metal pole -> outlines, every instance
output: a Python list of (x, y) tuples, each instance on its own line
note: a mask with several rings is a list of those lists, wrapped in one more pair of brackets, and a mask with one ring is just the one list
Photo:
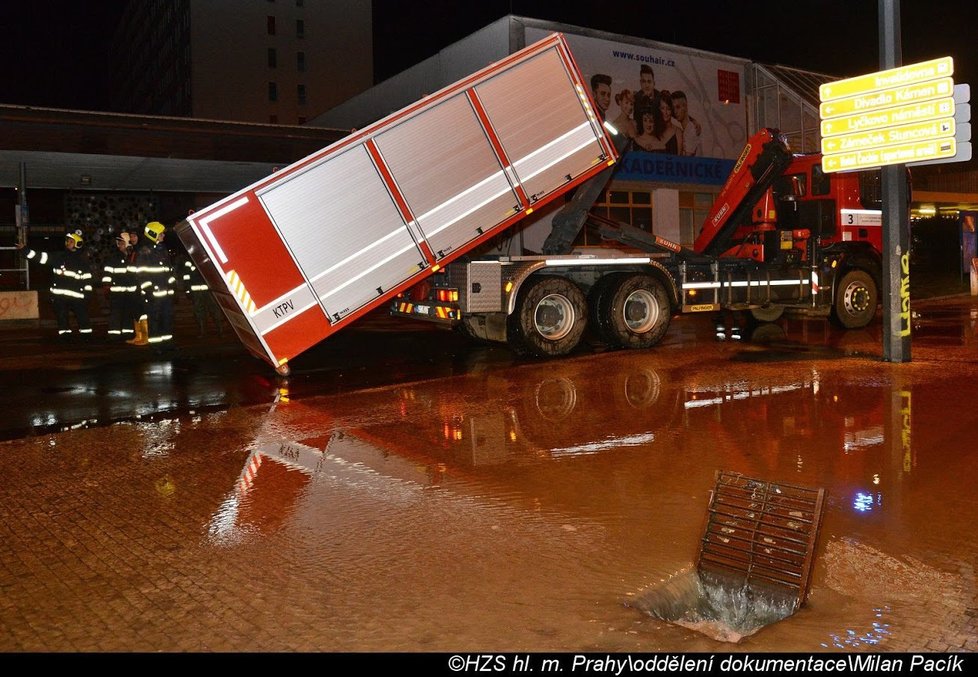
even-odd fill
[[(22, 162), (19, 165), (17, 193), (17, 203), (15, 207), (16, 213), (16, 229), (15, 240), (18, 245), (27, 243), (29, 220), (29, 213), (27, 201), (27, 176), (26, 163)], [(20, 260), (23, 266), (24, 277), (25, 281), (25, 290), (30, 290), (30, 268), (26, 259), (21, 258)]]
[[(910, 274), (909, 253), (909, 196), (905, 164), (882, 167), (883, 281), (883, 359), (890, 362), (909, 362), (911, 358), (911, 315), (909, 291)], [(884, 70), (902, 66), (902, 54), (899, 0), (878, 0), (879, 20), (880, 68)]]

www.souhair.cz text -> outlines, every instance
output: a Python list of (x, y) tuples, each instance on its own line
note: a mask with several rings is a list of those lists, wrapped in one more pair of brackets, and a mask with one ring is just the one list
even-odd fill
[[(788, 658), (751, 657), (750, 655), (723, 657), (717, 666), (723, 672), (773, 672), (798, 671), (853, 672), (858, 671), (903, 672), (906, 668), (928, 672), (963, 672), (963, 659), (959, 656), (933, 656), (915, 655), (910, 658), (908, 667), (904, 658), (890, 658), (872, 654), (838, 657), (820, 657), (812, 656)], [(697, 671), (712, 672), (715, 662), (715, 656), (695, 658), (684, 656), (658, 656), (646, 658), (632, 656), (595, 658), (581, 655), (574, 655), (571, 670), (603, 672), (619, 675), (625, 672), (652, 672)]]

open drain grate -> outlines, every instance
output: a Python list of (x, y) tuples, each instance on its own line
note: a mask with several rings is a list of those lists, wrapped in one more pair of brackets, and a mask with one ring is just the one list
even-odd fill
[(696, 567), (702, 579), (726, 587), (742, 587), (783, 602), (795, 610), (803, 604), (807, 595), (815, 549), (823, 508), (824, 490), (764, 481), (725, 471), (718, 471), (708, 510), (707, 522)]
[(695, 566), (641, 593), (625, 603), (654, 617), (697, 631), (722, 642), (737, 642), (766, 626), (789, 617), (805, 602), (823, 507), (824, 490), (764, 481), (719, 470), (711, 496), (701, 548)]

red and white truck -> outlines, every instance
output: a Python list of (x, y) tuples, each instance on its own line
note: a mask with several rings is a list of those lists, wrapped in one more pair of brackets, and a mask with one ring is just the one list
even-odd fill
[(288, 361), (562, 194), (614, 163), (618, 157), (594, 110), (582, 78), (563, 37), (555, 34), (358, 132), (190, 216), (175, 228), (243, 343), (254, 354), (285, 372)]
[[(794, 155), (776, 130), (763, 129), (748, 141), (692, 250), (630, 226), (592, 216), (588, 210), (610, 176), (625, 144), (602, 124), (563, 35), (554, 34), (194, 214), (175, 229), (245, 346), (285, 375), (290, 360), (375, 308), (389, 303), (392, 314), (459, 325), (476, 338), (506, 343), (520, 352), (557, 357), (577, 348), (589, 324), (595, 336), (616, 347), (651, 347), (664, 336), (674, 313), (746, 309), (760, 319), (774, 320), (786, 310), (832, 317), (845, 327), (865, 326), (876, 314), (881, 273), (878, 183), (872, 174), (823, 174), (817, 155)], [(481, 246), (549, 202), (575, 191), (556, 217), (542, 256), (476, 256)], [(573, 242), (582, 227), (594, 228), (618, 247), (573, 248)]]

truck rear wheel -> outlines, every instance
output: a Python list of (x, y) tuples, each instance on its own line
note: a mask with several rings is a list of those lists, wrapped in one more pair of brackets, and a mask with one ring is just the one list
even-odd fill
[(570, 353), (580, 342), (587, 324), (587, 305), (583, 292), (572, 282), (562, 278), (544, 276), (529, 280), (520, 292), (515, 309), (509, 320), (510, 343), (517, 352), (545, 357), (559, 356)]
[(667, 292), (661, 283), (652, 276), (639, 274), (622, 278), (612, 289), (602, 297), (599, 312), (603, 319), (602, 329), (608, 343), (629, 348), (648, 348), (658, 343), (663, 337), (668, 329), (671, 318), (671, 311)]
[(832, 315), (834, 322), (843, 328), (852, 329), (866, 327), (876, 314), (878, 300), (878, 290), (876, 284), (871, 275), (861, 270), (851, 270), (844, 275), (838, 285)]

